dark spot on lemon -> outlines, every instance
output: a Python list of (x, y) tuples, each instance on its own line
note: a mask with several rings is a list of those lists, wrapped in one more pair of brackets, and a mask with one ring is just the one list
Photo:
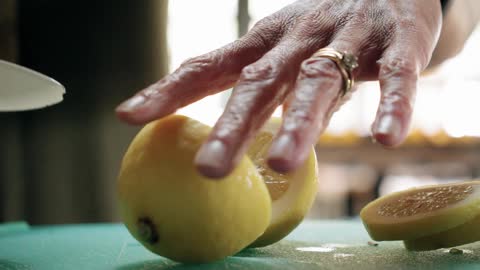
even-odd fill
[(142, 241), (144, 241), (150, 244), (154, 244), (158, 242), (159, 240), (158, 233), (156, 229), (155, 225), (150, 218), (146, 217), (142, 217), (138, 219), (137, 224), (138, 230), (138, 234)]

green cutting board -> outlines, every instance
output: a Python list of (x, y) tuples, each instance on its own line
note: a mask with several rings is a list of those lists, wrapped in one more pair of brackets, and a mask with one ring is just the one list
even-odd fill
[(480, 243), (462, 246), (463, 254), (451, 254), (446, 250), (416, 253), (406, 251), (400, 242), (381, 242), (378, 246), (368, 245), (369, 238), (359, 220), (352, 221), (306, 221), (281, 242), (266, 248), (246, 250), (237, 255), (211, 264), (197, 265), (186, 265), (173, 262), (149, 252), (131, 237), (122, 224), (97, 224), (37, 227), (29, 227), (24, 224), (6, 224), (0, 227), (0, 269), (17, 270), (35, 269), (42, 270), (112, 269), (119, 270), (135, 270), (139, 269), (152, 270), (172, 270), (195, 269), (203, 270), (218, 269), (253, 269), (257, 270), (288, 269), (304, 270), (311, 269), (436, 269), (480, 269)]

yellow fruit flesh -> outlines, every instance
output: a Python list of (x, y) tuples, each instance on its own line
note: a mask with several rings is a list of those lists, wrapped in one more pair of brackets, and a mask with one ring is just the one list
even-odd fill
[(290, 185), (289, 180), (284, 174), (278, 173), (269, 168), (266, 161), (266, 157), (268, 152), (269, 147), (273, 138), (273, 134), (265, 132), (261, 132), (261, 133), (257, 135), (254, 141), (248, 149), (247, 154), (256, 166), (257, 170), (262, 176), (267, 187), (269, 191), (272, 201), (274, 201), (281, 197), (288, 189)]
[(132, 235), (151, 251), (174, 260), (184, 262), (208, 262), (217, 260), (236, 253), (251, 243), (263, 234), (269, 224), (271, 216), (271, 204), (270, 197), (262, 178), (248, 158), (244, 158), (230, 175), (223, 179), (215, 181), (205, 178), (198, 174), (193, 165), (193, 159), (201, 144), (210, 132), (210, 128), (200, 123), (182, 116), (171, 116), (147, 125), (135, 138), (127, 151), (123, 160), (118, 182), (119, 205), (125, 224)]
[(265, 126), (249, 149), (248, 156), (253, 160), (264, 179), (272, 198), (272, 218), (269, 226), (263, 235), (250, 245), (250, 247), (260, 247), (272, 244), (282, 239), (300, 224), (310, 209), (315, 199), (317, 191), (318, 177), (316, 156), (313, 147), (307, 160), (301, 167), (293, 172), (286, 174), (280, 174), (275, 172), (268, 167), (265, 161), (272, 140), (281, 122), (280, 118), (272, 118)]
[(379, 215), (387, 217), (398, 217), (398, 218), (414, 216), (432, 212), (432, 211), (442, 209), (448, 206), (460, 202), (473, 193), (473, 187), (469, 185), (465, 185), (463, 186), (456, 186), (452, 187), (448, 186), (444, 187), (435, 187), (417, 191), (410, 194), (406, 194), (380, 206), (378, 210)]
[(456, 227), (473, 219), (480, 212), (480, 182), (467, 182), (456, 184), (448, 184), (417, 188), (395, 193), (389, 195), (378, 199), (370, 203), (361, 211), (360, 215), (365, 226), (371, 237), (375, 240), (404, 240), (415, 239), (450, 229)]
[(466, 244), (475, 242), (480, 240), (480, 215), (471, 220), (461, 225), (445, 231), (416, 239), (410, 240), (405, 240), (404, 243), (406, 249), (413, 251), (420, 251), (433, 250), (441, 248), (447, 248)]

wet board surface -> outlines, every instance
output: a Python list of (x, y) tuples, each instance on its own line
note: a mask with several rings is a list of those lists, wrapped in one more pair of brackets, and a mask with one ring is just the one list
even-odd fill
[(463, 250), (463, 254), (450, 254), (448, 249), (426, 252), (407, 252), (401, 242), (381, 242), (376, 246), (368, 245), (369, 238), (360, 221), (306, 221), (302, 224), (284, 240), (270, 247), (246, 250), (236, 255), (211, 264), (197, 265), (180, 264), (158, 256), (148, 251), (129, 235), (123, 224), (97, 224), (33, 227), (21, 223), (0, 225), (0, 269), (16, 270), (35, 269), (41, 270), (74, 269), (105, 269), (128, 270), (144, 269), (161, 270), (166, 269), (171, 270), (194, 269), (204, 270), (217, 269), (252, 269), (259, 270), (282, 269), (295, 269), (299, 270), (316, 269), (441, 269), (480, 269), (480, 243), (465, 245), (458, 248)]

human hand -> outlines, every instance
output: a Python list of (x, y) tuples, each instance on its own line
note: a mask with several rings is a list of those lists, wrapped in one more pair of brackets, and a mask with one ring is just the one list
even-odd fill
[(295, 169), (306, 159), (310, 148), (327, 126), (332, 114), (348, 97), (342, 97), (343, 78), (336, 64), (330, 59), (311, 56), (318, 50), (327, 47), (358, 56), (359, 67), (353, 71), (356, 81), (380, 80), (381, 98), (372, 130), (374, 138), (384, 146), (396, 146), (405, 139), (409, 127), (419, 73), (428, 65), (441, 28), (442, 16), (439, 0), (414, 0), (392, 1), (368, 0), (299, 0), (257, 23), (245, 36), (234, 42), (209, 53), (188, 60), (171, 74), (138, 93), (117, 108), (117, 116), (124, 121), (133, 124), (142, 124), (166, 116), (191, 103), (234, 86), (231, 98), (209, 137), (197, 154), (195, 164), (200, 172), (208, 177), (217, 178), (227, 175), (245, 152), (249, 142), (278, 106), (288, 101), (282, 125), (271, 146), (268, 158), (269, 167), (280, 172), (287, 172)]

